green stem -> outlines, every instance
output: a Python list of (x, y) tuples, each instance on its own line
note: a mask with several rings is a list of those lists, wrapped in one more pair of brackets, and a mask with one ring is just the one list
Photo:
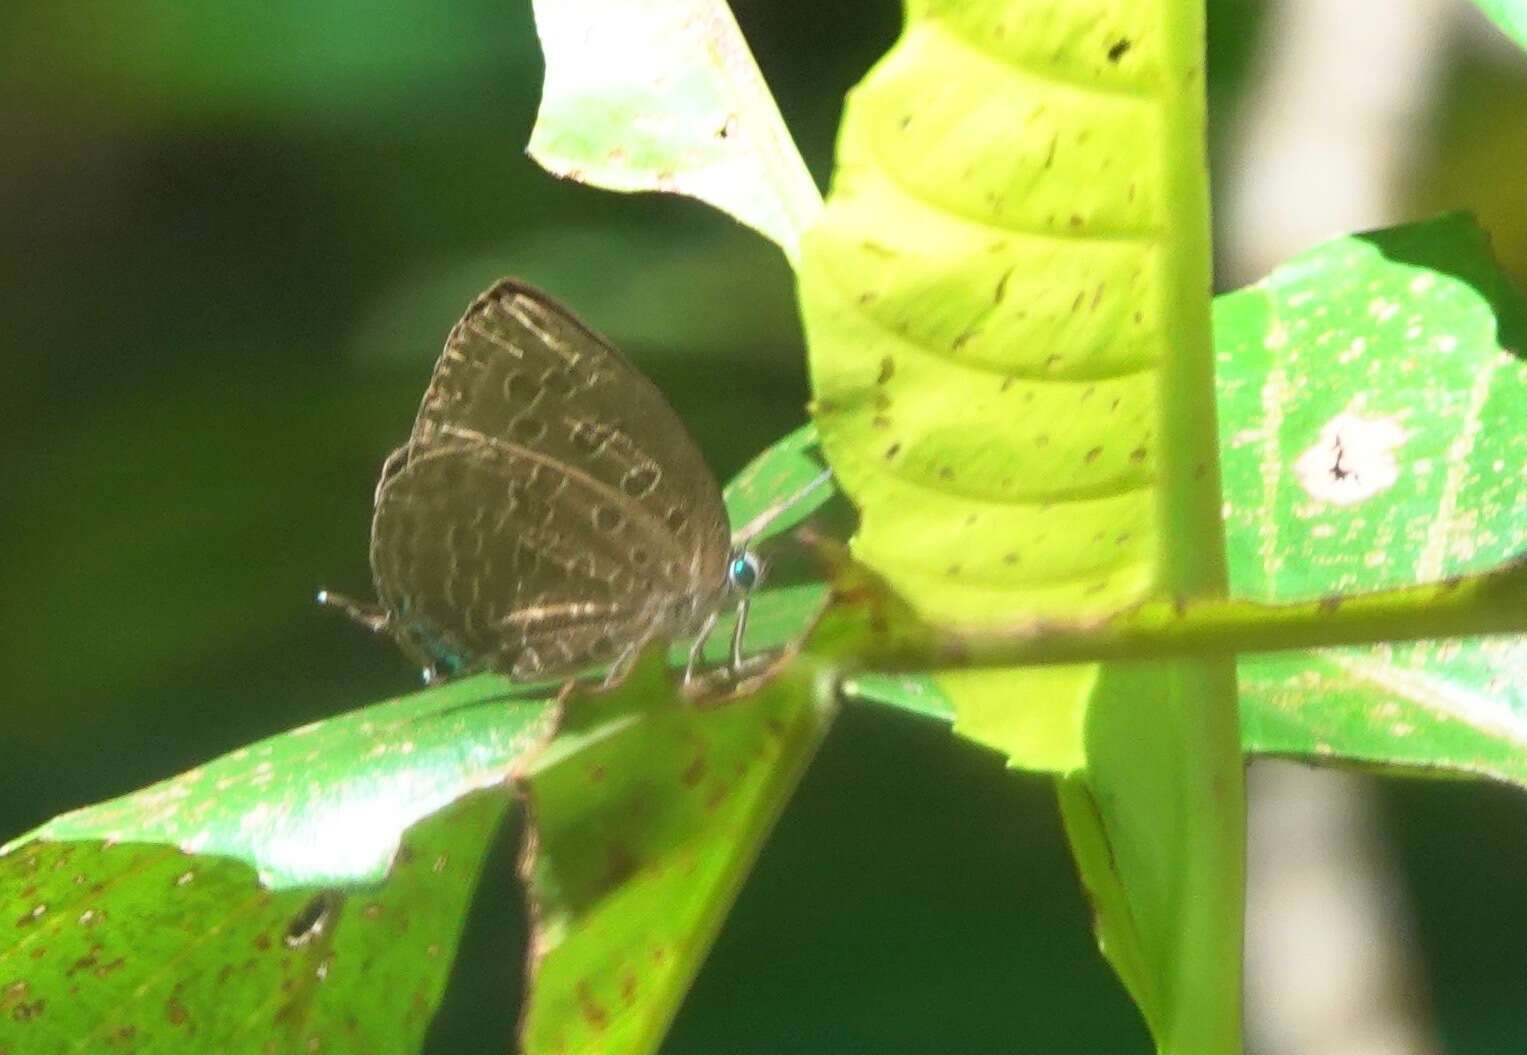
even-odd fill
[(1223, 656), (1248, 653), (1500, 634), (1527, 634), (1527, 561), (1519, 561), (1484, 574), (1418, 586), (1281, 605), (1209, 598), (1187, 602), (1149, 601), (1091, 625), (1035, 625), (1004, 632), (950, 635), (920, 644), (902, 642), (896, 651), (876, 654), (870, 666), (883, 671)]

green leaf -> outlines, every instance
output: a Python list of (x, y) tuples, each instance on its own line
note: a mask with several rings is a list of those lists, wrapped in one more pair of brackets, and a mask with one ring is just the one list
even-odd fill
[(485, 675), (414, 694), (269, 738), (139, 792), (60, 816), (0, 850), (0, 906), (14, 939), (0, 948), (0, 1001), (9, 1001), (0, 1029), (0, 1051), (87, 1051), (131, 1044), (141, 1052), (200, 1050), (238, 1052), (282, 1051), (409, 1052), (417, 1049), (443, 988), (483, 855), (508, 801), (508, 775), (550, 732), (552, 705), (516, 695), (504, 679)]
[[(841, 485), (863, 515), (853, 551), (933, 622), (990, 628), (1039, 619), (1083, 626), (1151, 597), (1221, 596), (1225, 583), (1210, 356), (1208, 215), (1204, 136), (1202, 4), (1188, 0), (997, 0), (981, 3), (909, 2), (904, 35), (848, 99), (828, 206), (803, 244), (799, 280), (821, 441)], [(1165, 1052), (1232, 1051), (1238, 1048), (1242, 780), (1230, 660), (1116, 668), (1084, 666), (939, 675), (961, 731), (1005, 752), (1012, 764), (1081, 775), (1068, 784), (1091, 805), (1064, 811), (1086, 882), (1098, 891), (1099, 935)]]
[[(1258, 600), (1283, 601), (1430, 582), (1490, 568), (1527, 552), (1527, 358), (1527, 304), (1491, 259), (1485, 235), (1466, 216), (1455, 216), (1337, 240), (1295, 258), (1253, 287), (1220, 298), (1216, 310), (1228, 531), (1235, 593)], [(1527, 637), (1515, 636), (1386, 645), (1244, 658), (1240, 665), (1244, 744), (1248, 751), (1480, 774), (1522, 782), (1527, 778)]]
[(1475, 0), (1477, 5), (1502, 31), (1519, 45), (1527, 49), (1527, 0)]
[(385, 881), (360, 887), (265, 889), (249, 864), (224, 857), (192, 856), (172, 846), (135, 841), (32, 841), (0, 858), (0, 924), (8, 936), (0, 950), (0, 1052), (53, 1053), (129, 1051), (143, 1055), (212, 1051), (229, 1055), (308, 1052), (401, 1055), (417, 1051), (444, 987), (486, 846), (504, 813), (508, 795), (496, 788), (474, 793), (410, 829)]
[(262, 884), (273, 890), (320, 885), (332, 886), (377, 883), (387, 874), (405, 829), (475, 790), (503, 784), (514, 766), (549, 735), (552, 712), (549, 702), (518, 697), (506, 679), (484, 675), (398, 698), (272, 737), (127, 796), (63, 814), (0, 850), (7, 853), (32, 840), (155, 843), (177, 847), (181, 852), (231, 858), (254, 867)]
[(531, 944), (532, 989), (521, 1029), (525, 1055), (594, 1053), (620, 1055), (655, 1051), (758, 851), (826, 728), (832, 701), (814, 692), (812, 663), (797, 660), (750, 696), (702, 707), (677, 695), (669, 673), (652, 653), (612, 692), (569, 699), (557, 737), (524, 776), (527, 800), (536, 833), (524, 867), (535, 920)]
[(724, 0), (536, 0), (533, 10), (547, 63), (543, 98), (528, 150), (538, 163), (556, 175), (619, 191), (663, 190), (699, 198), (771, 238), (794, 260), (801, 234), (814, 221), (821, 200)]
[[(1034, 614), (1085, 621), (1135, 602), (1160, 586), (1158, 563), (1180, 549), (1214, 564), (1212, 431), (1207, 402), (1172, 390), (1208, 382), (1207, 353), (1178, 343), (1175, 360), (1164, 353), (1179, 309), (1173, 269), (1206, 270), (1206, 241), (1172, 247), (1165, 210), (1202, 204), (1202, 187), (1178, 194), (1170, 165), (1159, 178), (1134, 160), (1160, 154), (1158, 139), (1174, 119), (1159, 104), (1162, 54), (1152, 39), (1153, 5), (1133, 5), (1105, 18), (1078, 8), (1074, 24), (1054, 14), (1028, 19), (1029, 4), (1013, 3), (963, 11), (932, 4), (914, 11), (902, 41), (850, 98), (830, 205), (808, 243), (800, 281), (822, 440), (841, 485), (864, 513), (854, 551), (932, 618), (958, 623), (1006, 621)], [(945, 676), (938, 693), (956, 700), (963, 730), (1006, 752), (1016, 765), (1068, 773), (1081, 765), (1079, 730), (1093, 675), (1081, 668), (1067, 673)], [(1187, 497), (1161, 520), (1152, 482), (1171, 471)], [(1032, 713), (1015, 720), (1007, 700), (1040, 696), (1051, 702), (1036, 729)]]

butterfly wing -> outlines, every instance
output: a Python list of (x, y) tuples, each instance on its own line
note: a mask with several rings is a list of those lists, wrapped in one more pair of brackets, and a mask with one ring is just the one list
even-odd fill
[(698, 449), (657, 388), (608, 344), (544, 294), (506, 279), (478, 298), (452, 332), (424, 398), (408, 445), (390, 461), (379, 484), (372, 536), (372, 564), (380, 599), (394, 614), (402, 642), (416, 657), (449, 670), (484, 665), (523, 677), (560, 675), (614, 658), (654, 634), (682, 630), (717, 604), (725, 582), (729, 537), (722, 497)]

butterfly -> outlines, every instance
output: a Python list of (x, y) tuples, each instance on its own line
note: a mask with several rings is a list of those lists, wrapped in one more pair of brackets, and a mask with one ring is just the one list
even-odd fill
[(688, 680), (724, 607), (737, 602), (730, 663), (740, 667), (749, 593), (762, 581), (764, 565), (748, 547), (764, 517), (733, 536), (719, 486), (683, 423), (657, 388), (611, 344), (538, 288), (505, 278), (476, 298), (449, 334), (406, 443), (386, 458), (375, 492), (369, 556), (379, 602), (367, 605), (325, 590), (318, 600), (339, 608), (373, 631), (389, 633), (430, 681), (490, 669), (524, 682), (556, 679), (607, 666), (613, 679), (654, 639), (694, 636), (685, 673)]

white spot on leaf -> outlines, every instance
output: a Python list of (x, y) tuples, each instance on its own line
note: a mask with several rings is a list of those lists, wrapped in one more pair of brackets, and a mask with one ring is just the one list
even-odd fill
[(1392, 417), (1365, 417), (1349, 408), (1326, 423), (1316, 441), (1294, 462), (1295, 473), (1307, 493), (1313, 498), (1336, 505), (1349, 505), (1369, 499), (1394, 485), (1400, 475), (1395, 451), (1404, 444), (1410, 434)]

